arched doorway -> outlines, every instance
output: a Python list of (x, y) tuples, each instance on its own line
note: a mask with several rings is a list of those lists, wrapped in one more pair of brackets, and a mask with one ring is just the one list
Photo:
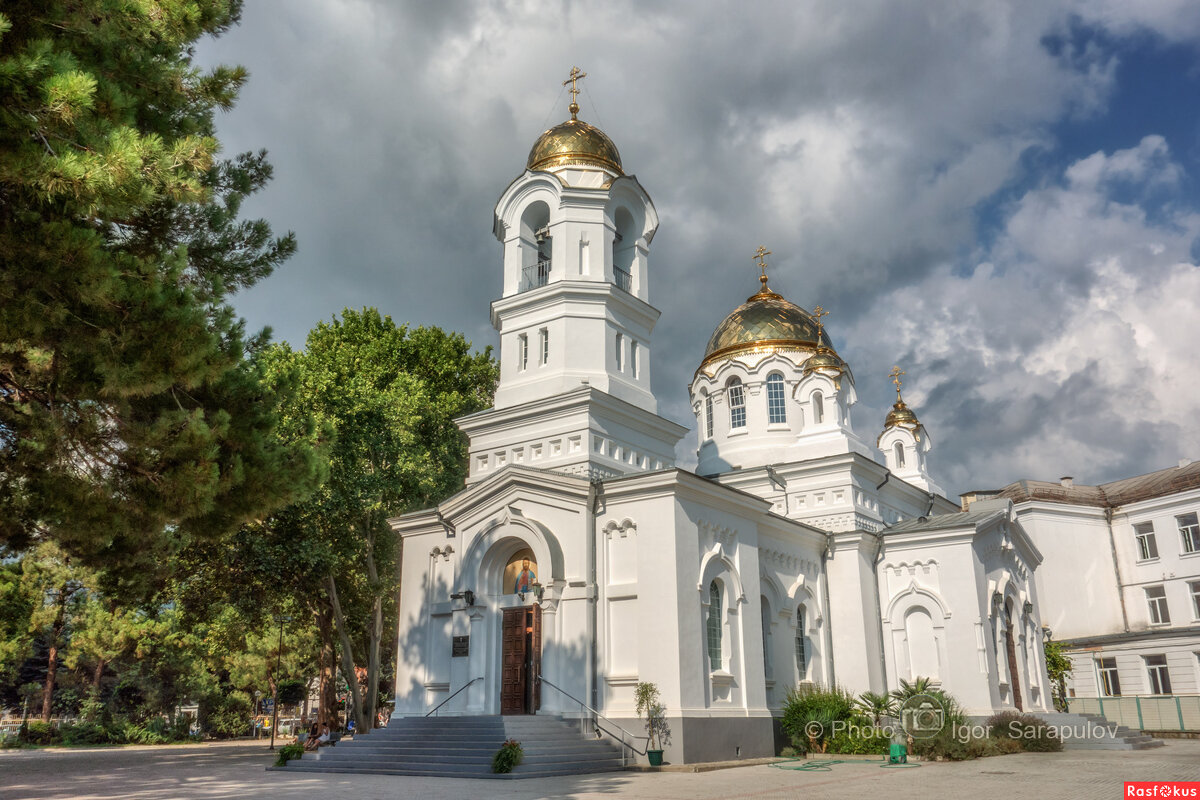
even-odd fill
[(507, 559), (501, 581), (502, 590), (515, 596), (518, 602), (533, 601), (528, 604), (507, 607), (502, 609), (500, 668), (500, 709), (502, 715), (533, 714), (540, 708), (540, 687), (538, 679), (541, 669), (542, 637), (542, 609), (536, 598), (541, 586), (538, 577), (538, 563), (532, 549), (525, 548), (514, 553)]
[(1010, 679), (1014, 704), (1017, 710), (1023, 710), (1016, 645), (1013, 629), (1013, 608), (1012, 601), (1008, 600), (1005, 605), (1005, 643), (1007, 654)]

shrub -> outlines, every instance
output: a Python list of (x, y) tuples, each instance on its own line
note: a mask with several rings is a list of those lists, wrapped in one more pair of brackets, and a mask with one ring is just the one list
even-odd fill
[(789, 691), (786, 698), (781, 723), (782, 729), (790, 738), (794, 747), (801, 752), (825, 752), (827, 741), (833, 734), (833, 723), (840, 721), (869, 724), (858, 710), (853, 696), (844, 690), (836, 687), (828, 689), (814, 686), (803, 686)]
[(798, 753), (796, 749), (790, 746), (786, 746), (781, 749), (779, 756), (785, 758), (794, 758), (798, 756)]
[(515, 766), (519, 765), (523, 758), (523, 748), (519, 742), (508, 738), (493, 757), (492, 766), (493, 773), (502, 774), (511, 773)]
[(227, 693), (213, 693), (202, 699), (200, 706), (201, 729), (218, 738), (228, 738), (250, 734), (252, 702), (246, 693), (238, 691), (231, 691)]
[(855, 726), (848, 729), (840, 729), (828, 739), (826, 752), (835, 754), (884, 755), (888, 753), (891, 737), (881, 729), (868, 726)]
[(84, 722), (72, 725), (63, 725), (60, 729), (61, 738), (63, 743), (69, 745), (95, 745), (108, 744), (114, 742), (114, 733), (102, 724), (94, 722)]
[(24, 743), (36, 745), (50, 745), (58, 743), (61, 739), (61, 735), (58, 729), (48, 723), (37, 721), (32, 721), (23, 726), (18, 736)]
[(301, 759), (304, 751), (303, 746), (298, 744), (290, 744), (280, 747), (275, 764), (275, 766), (285, 766), (290, 759)]
[(987, 720), (991, 736), (1001, 740), (1008, 739), (1018, 742), (1021, 750), (1028, 752), (1057, 752), (1063, 749), (1062, 742), (1051, 726), (1040, 718), (1012, 711), (1006, 711), (994, 715)]
[(306, 683), (300, 680), (286, 680), (280, 682), (277, 688), (278, 701), (280, 705), (288, 706), (302, 703), (307, 693), (308, 689)]

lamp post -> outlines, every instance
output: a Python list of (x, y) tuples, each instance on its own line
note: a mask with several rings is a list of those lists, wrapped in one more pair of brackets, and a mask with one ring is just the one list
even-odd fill
[(292, 617), (283, 615), (278, 615), (273, 618), (279, 623), (279, 632), (275, 673), (275, 679), (273, 683), (273, 698), (271, 736), (271, 740), (269, 749), (273, 752), (278, 718), (278, 688), (280, 677), (279, 671), (281, 660), (282, 638), (284, 624), (291, 621)]

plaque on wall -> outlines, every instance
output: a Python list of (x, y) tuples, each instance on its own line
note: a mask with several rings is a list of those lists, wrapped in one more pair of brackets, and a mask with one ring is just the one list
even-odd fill
[(469, 635), (457, 636), (452, 637), (452, 657), (465, 657), (469, 656)]

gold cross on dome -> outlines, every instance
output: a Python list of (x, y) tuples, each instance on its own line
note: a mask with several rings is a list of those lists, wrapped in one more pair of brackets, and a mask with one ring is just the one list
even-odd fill
[(816, 322), (818, 330), (818, 344), (820, 344), (821, 336), (823, 332), (823, 325), (822, 318), (829, 315), (828, 311), (824, 309), (821, 305), (816, 305), (812, 316)]
[(767, 286), (767, 277), (766, 270), (768, 265), (766, 261), (766, 256), (773, 254), (760, 245), (753, 257), (757, 261), (757, 265), (761, 271), (760, 281), (765, 292)]
[(902, 384), (901, 377), (902, 376), (906, 375), (906, 372), (900, 369), (899, 365), (895, 365), (892, 369), (889, 375), (896, 387), (898, 399), (900, 396), (900, 388)]
[(577, 82), (588, 76), (576, 66), (572, 66), (568, 79), (563, 82), (564, 87), (570, 84), (569, 92), (571, 96), (571, 101), (569, 109), (574, 120), (580, 108), (577, 102), (577, 97), (580, 91), (577, 87)]

